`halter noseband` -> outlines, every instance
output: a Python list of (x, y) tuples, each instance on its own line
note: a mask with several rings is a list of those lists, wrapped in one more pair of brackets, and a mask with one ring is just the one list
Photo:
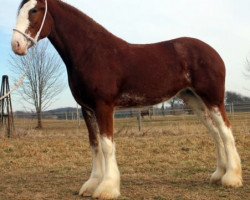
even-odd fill
[(13, 29), (14, 32), (17, 32), (24, 36), (24, 37), (32, 43), (32, 45), (36, 45), (41, 32), (44, 25), (47, 14), (48, 9), (47, 0), (45, 0), (45, 13), (43, 18), (42, 23), (39, 30), (36, 35), (35, 38), (33, 38), (24, 32), (21, 31), (17, 29)]

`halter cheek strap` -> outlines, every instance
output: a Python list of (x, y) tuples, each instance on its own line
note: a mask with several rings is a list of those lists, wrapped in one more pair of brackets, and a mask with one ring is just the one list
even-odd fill
[(14, 32), (17, 32), (24, 36), (24, 37), (32, 43), (32, 45), (36, 45), (41, 32), (45, 23), (46, 18), (48, 10), (47, 0), (45, 0), (45, 12), (40, 28), (35, 37), (33, 38), (24, 32), (21, 31), (17, 29), (13, 29)]

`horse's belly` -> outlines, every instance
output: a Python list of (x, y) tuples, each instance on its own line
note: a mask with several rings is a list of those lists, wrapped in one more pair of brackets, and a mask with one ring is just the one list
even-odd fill
[(116, 103), (116, 106), (121, 107), (139, 107), (153, 105), (160, 103), (169, 99), (175, 95), (169, 95), (171, 96), (166, 95), (159, 97), (149, 97), (149, 96), (132, 93), (123, 93), (119, 98)]

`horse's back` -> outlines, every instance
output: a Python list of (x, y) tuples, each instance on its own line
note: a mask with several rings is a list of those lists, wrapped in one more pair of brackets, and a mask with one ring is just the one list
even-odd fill
[(197, 39), (184, 37), (153, 44), (139, 45), (132, 45), (129, 54), (128, 62), (125, 64), (127, 77), (124, 85), (123, 92), (126, 92), (126, 97), (128, 96), (127, 93), (147, 96), (146, 99), (152, 99), (151, 103), (155, 103), (161, 100), (165, 100), (173, 96), (183, 89), (187, 88), (191, 88), (205, 100), (213, 104), (220, 104), (224, 97), (225, 67), (221, 58), (217, 52), (209, 45)]

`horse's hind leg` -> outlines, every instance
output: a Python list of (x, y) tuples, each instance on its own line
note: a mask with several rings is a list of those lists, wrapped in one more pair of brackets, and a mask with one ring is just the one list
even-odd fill
[(92, 196), (92, 195), (102, 180), (105, 168), (104, 158), (99, 137), (99, 131), (95, 115), (93, 111), (89, 110), (82, 109), (83, 117), (84, 117), (89, 134), (89, 139), (92, 150), (92, 170), (89, 180), (84, 183), (79, 192), (79, 195), (88, 196)]
[(181, 92), (178, 96), (183, 99), (186, 104), (191, 108), (201, 121), (207, 128), (211, 134), (214, 140), (216, 145), (217, 159), (217, 167), (216, 171), (212, 174), (210, 181), (212, 183), (217, 183), (221, 181), (221, 179), (226, 172), (226, 168), (227, 162), (225, 152), (224, 145), (220, 136), (219, 131), (215, 125), (210, 115), (210, 113), (207, 107), (201, 99), (200, 97), (190, 90), (186, 90)]
[(217, 125), (218, 128), (225, 147), (225, 150), (227, 158), (226, 174), (223, 176), (222, 180), (222, 184), (226, 186), (237, 187), (243, 186), (242, 185), (242, 174), (241, 163), (240, 158), (235, 145), (235, 141), (232, 133), (230, 123), (226, 115), (225, 109), (224, 105), (222, 105), (217, 107), (210, 110), (213, 119)]

